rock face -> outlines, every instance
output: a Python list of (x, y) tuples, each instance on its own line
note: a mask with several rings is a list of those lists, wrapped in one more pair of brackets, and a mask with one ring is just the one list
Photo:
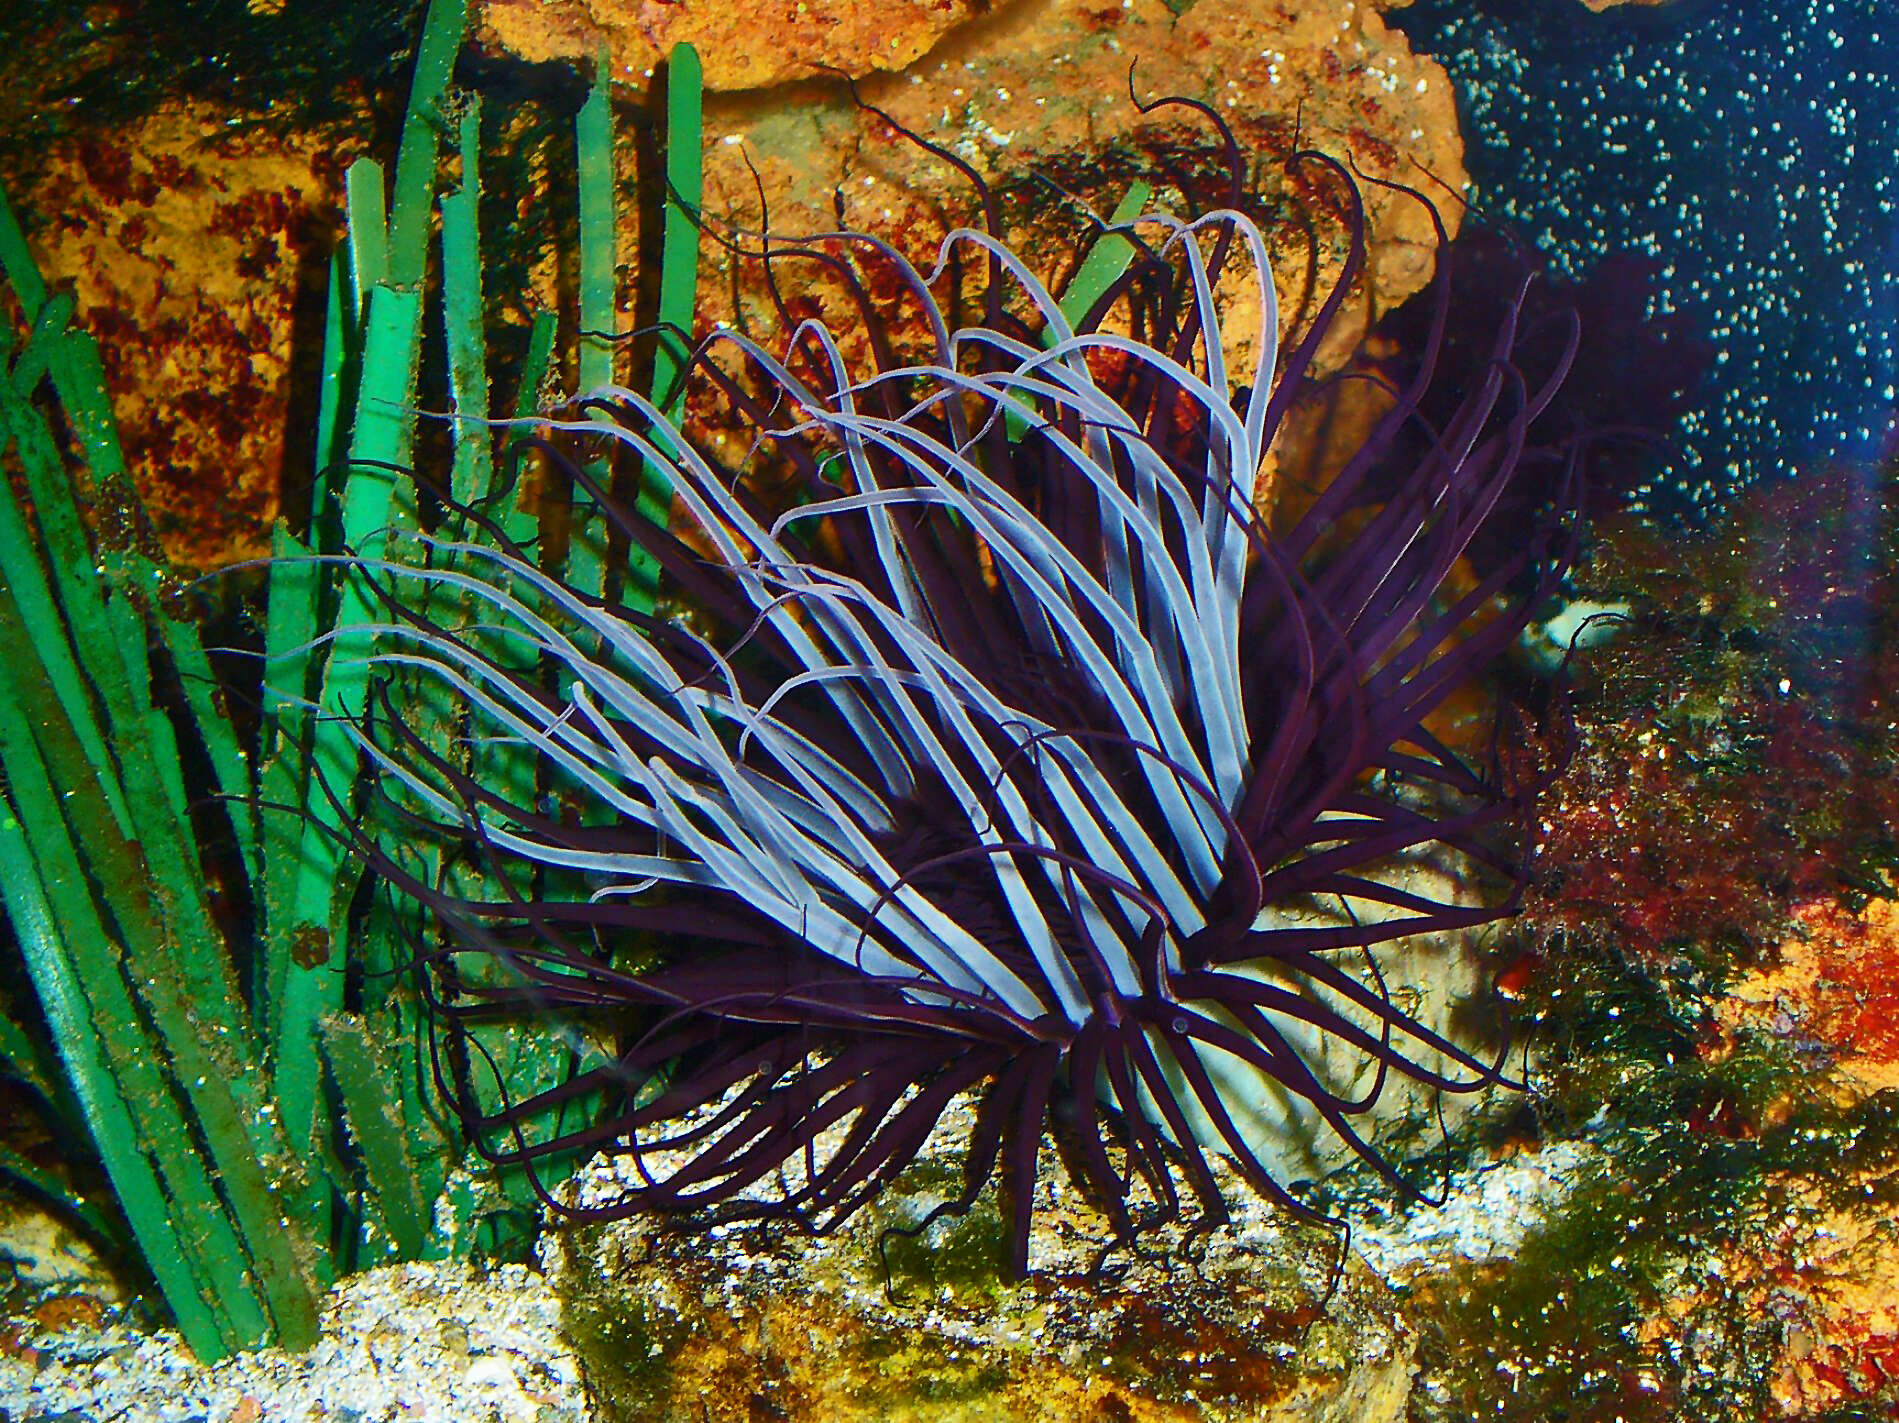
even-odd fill
[[(1454, 231), (1465, 175), (1452, 89), (1438, 64), (1414, 55), (1372, 5), (1203, 0), (1177, 15), (1159, 0), (779, 0), (774, 4), (489, 0), (477, 23), (477, 44), (538, 58), (589, 57), (607, 43), (627, 94), (638, 95), (662, 48), (692, 38), (707, 61), (706, 211), (713, 228), (804, 235), (849, 223), (924, 261), (947, 229), (977, 216), (969, 181), (830, 85), (786, 82), (841, 72), (869, 76), (859, 92), (905, 127), (966, 160), (995, 192), (1005, 233), (1041, 274), (1061, 281), (1089, 229), (1075, 198), (1107, 213), (1137, 180), (1153, 181), (1165, 206), (1224, 201), (1221, 144), (1209, 123), (1177, 107), (1144, 115), (1136, 103), (1178, 94), (1209, 104), (1231, 125), (1243, 152), (1247, 197), (1274, 235), (1284, 321), (1302, 318), (1336, 278), (1345, 252), (1339, 187), (1310, 164), (1288, 173), (1284, 159), (1301, 143), (1428, 192)], [(51, 279), (76, 284), (78, 317), (99, 337), (133, 475), (173, 559), (200, 568), (262, 553), (282, 482), (308, 475), (315, 373), (290, 368), (319, 350), (326, 256), (338, 233), (343, 170), (355, 152), (332, 133), (288, 136), (193, 100), (47, 152), (19, 205), (40, 217), (34, 246)], [(1320, 368), (1337, 369), (1373, 315), (1405, 299), (1431, 276), (1436, 237), (1421, 204), (1376, 186), (1366, 188), (1372, 242), (1364, 281), (1334, 328)], [(708, 240), (699, 289), (700, 324), (766, 308), (764, 283)], [(521, 229), (571, 209), (571, 140), (562, 137), (533, 159), (532, 191), (494, 190), (519, 210)], [(643, 281), (633, 122), (622, 119), (621, 290), (630, 317)], [(563, 292), (552, 255), (521, 284), (491, 294), (507, 321)], [(781, 267), (780, 278), (807, 282), (814, 311), (854, 327), (820, 274)], [(554, 216), (534, 238), (544, 254), (572, 250), (573, 234)], [(1249, 340), (1236, 319), (1228, 339)]]
[(530, 61), (590, 59), (604, 47), (610, 52), (617, 73), (640, 83), (677, 43), (691, 42), (703, 57), (706, 85), (711, 91), (738, 91), (839, 74), (857, 75), (902, 69), (918, 59), (958, 25), (991, 9), (991, 0), (719, 0), (690, 3), (663, 0), (484, 0), (477, 13), (478, 30), (493, 44)]
[[(961, 1188), (956, 1146), (970, 1113), (953, 1106), (926, 1152), (899, 1183), (833, 1235), (811, 1236), (783, 1220), (726, 1225), (641, 1219), (553, 1231), (543, 1246), (601, 1423), (721, 1423), (767, 1417), (802, 1423), (1093, 1423), (1396, 1423), (1405, 1416), (1415, 1340), (1398, 1320), (1395, 1296), (1353, 1255), (1340, 1270), (1337, 1237), (1256, 1205), (1232, 1180), (1235, 1224), (1211, 1235), (1172, 1225), (1147, 1235), (1137, 1256), (1111, 1246), (1108, 1224), (1071, 1189), (1051, 1149), (1043, 1147), (1029, 1279), (1011, 1283), (1003, 1269), (1006, 1228), (991, 1187), (965, 1216), (925, 1220)], [(577, 1186), (583, 1202), (617, 1194), (614, 1168), (598, 1162)]]
[[(1451, 83), (1437, 62), (1414, 54), (1374, 7), (1343, 0), (1317, 7), (1249, 0), (1201, 0), (1178, 16), (1160, 0), (1016, 0), (957, 30), (906, 73), (867, 80), (858, 93), (910, 133), (950, 150), (993, 190), (1005, 235), (1039, 273), (1058, 272), (1087, 234), (1083, 202), (1099, 214), (1111, 211), (1135, 180), (1152, 181), (1171, 210), (1226, 202), (1223, 149), (1212, 123), (1178, 106), (1143, 112), (1142, 106), (1173, 95), (1206, 103), (1230, 126), (1241, 148), (1244, 197), (1275, 232), (1284, 323), (1306, 316), (1337, 278), (1346, 251), (1340, 186), (1315, 165), (1285, 166), (1295, 147), (1314, 148), (1355, 165), (1365, 177), (1416, 186), (1436, 203), (1453, 235), (1467, 181)], [(842, 93), (803, 88), (785, 93), (712, 98), (706, 109), (705, 210), (712, 225), (795, 237), (848, 226), (882, 238), (925, 266), (943, 232), (980, 215), (969, 179)], [(1373, 182), (1364, 186), (1371, 245), (1360, 290), (1336, 323), (1320, 365), (1333, 370), (1355, 348), (1368, 320), (1418, 291), (1433, 273), (1437, 237), (1424, 204)], [(763, 283), (707, 251), (699, 291), (701, 320), (736, 319), (747, 306), (766, 307)], [(622, 150), (624, 185), (635, 183), (633, 146)], [(830, 314), (822, 280), (814, 276), (819, 313)], [(637, 275), (629, 267), (622, 283), (630, 306)], [(638, 233), (628, 228), (621, 252), (637, 251)]]
[[(708, 96), (705, 113), (705, 225), (695, 319), (701, 331), (723, 320), (759, 335), (779, 329), (779, 310), (759, 263), (724, 245), (757, 249), (761, 230), (787, 240), (849, 228), (881, 240), (927, 273), (947, 232), (985, 220), (972, 175), (988, 189), (1002, 237), (1058, 293), (1090, 239), (1090, 214), (1109, 214), (1138, 181), (1153, 185), (1149, 208), (1182, 214), (1230, 203), (1224, 140), (1206, 116), (1179, 105), (1142, 108), (1174, 96), (1205, 104), (1230, 127), (1239, 149), (1241, 203), (1271, 243), (1282, 336), (1309, 320), (1340, 278), (1348, 253), (1346, 184), (1317, 162), (1287, 163), (1296, 148), (1319, 150), (1359, 171), (1369, 244), (1362, 273), (1329, 327), (1314, 373), (1333, 373), (1350, 360), (1370, 322), (1419, 291), (1435, 272), (1438, 235), (1427, 203), (1379, 182), (1403, 183), (1433, 203), (1454, 235), (1467, 182), (1452, 87), (1437, 62), (1414, 54), (1374, 7), (1343, 0), (1317, 7), (1250, 0), (1201, 0), (1177, 16), (1162, 0), (1015, 0), (957, 29), (905, 73), (872, 76), (857, 87), (865, 108), (834, 85)], [(823, 319), (856, 369), (870, 358), (862, 314), (835, 265), (781, 260), (772, 273), (795, 316)], [(1251, 370), (1261, 335), (1248, 270), (1219, 290), (1229, 369)], [(621, 319), (635, 325), (651, 274), (633, 256), (652, 247), (639, 228), (650, 206), (621, 205)], [(857, 276), (877, 299), (897, 348), (927, 329), (889, 274), (868, 269), (857, 251)], [(747, 447), (749, 432), (717, 423), (722, 412), (690, 406), (690, 432), (722, 454)], [(630, 194), (652, 180), (633, 143), (619, 148), (620, 188)], [(542, 302), (556, 295), (552, 269), (535, 273)], [(921, 144), (936, 144), (969, 172)], [(1324, 462), (1295, 455), (1300, 470)]]
[(336, 228), (333, 205), (351, 153), (315, 135), (293, 138), (228, 128), (224, 115), (199, 104), (180, 104), (159, 110), (121, 131), (64, 142), (49, 154), (22, 207), (47, 219), (34, 233), (35, 254), (50, 282), (75, 286), (77, 320), (97, 337), (130, 472), (168, 555), (187, 567), (208, 567), (266, 553), (284, 468), (309, 468), (316, 408), (294, 405), (293, 357), (319, 353), (327, 254)]

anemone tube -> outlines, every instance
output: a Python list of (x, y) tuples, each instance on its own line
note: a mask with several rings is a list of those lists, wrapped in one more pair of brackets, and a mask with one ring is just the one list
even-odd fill
[[(1181, 1206), (1181, 1178), (1213, 1221), (1226, 1215), (1208, 1153), (1224, 1152), (1255, 1191), (1289, 1206), (1274, 1134), (1318, 1130), (1404, 1184), (1371, 1141), (1370, 1117), (1395, 1081), (1436, 1093), (1476, 1093), (1502, 1080), (1497, 1058), (1460, 1045), (1390, 990), (1380, 958), (1411, 936), (1473, 930), (1515, 912), (1531, 861), (1535, 799), (1567, 756), (1567, 716), (1505, 716), (1482, 757), (1454, 752), (1425, 722), (1514, 640), (1575, 553), (1576, 453), (1530, 448), (1525, 432), (1564, 374), (1518, 371), (1506, 320), (1487, 370), (1396, 482), (1384, 467), (1430, 383), (1430, 353), (1342, 471), (1282, 533), (1255, 509), (1255, 481), (1363, 258), (1366, 220), (1357, 181), (1332, 159), (1303, 153), (1343, 190), (1352, 253), (1341, 281), (1278, 360), (1269, 338), (1242, 383), (1230, 367), (1215, 288), (1244, 261), (1267, 336), (1280, 328), (1265, 236), (1236, 207), (1119, 225), (1139, 256), (1075, 321), (992, 229), (951, 231), (927, 273), (863, 233), (765, 244), (761, 260), (823, 262), (853, 290), (876, 359), (859, 375), (822, 322), (787, 320), (783, 348), (719, 328), (694, 350), (687, 376), (742, 414), (760, 451), (795, 470), (803, 502), (773, 511), (638, 393), (608, 386), (538, 426), (534, 440), (695, 612), (668, 619), (569, 588), (474, 509), (395, 555), (355, 562), (387, 609), (370, 662), (386, 676), (435, 678), (466, 707), (472, 760), (447, 759), (376, 698), (355, 733), (393, 803), (460, 841), (498, 887), (478, 898), (420, 878), (368, 834), (364, 853), (446, 930), (422, 957), (437, 1019), (449, 1035), (495, 1014), (622, 1016), (615, 1058), (552, 1092), (495, 1107), (436, 1069), (472, 1138), (498, 1163), (602, 1147), (632, 1154), (640, 1180), (618, 1201), (561, 1208), (587, 1219), (649, 1211), (780, 1212), (819, 1229), (848, 1216), (912, 1162), (953, 1098), (976, 1093), (960, 1210), (1000, 1171), (1017, 1267), (1025, 1265), (1043, 1123), (1058, 1120), (1075, 1179), (1125, 1236)], [(1558, 498), (1515, 534), (1512, 555), (1457, 584), (1452, 572), (1521, 469), (1556, 460)], [(673, 480), (679, 533), (599, 483), (575, 449), (609, 450)], [(871, 261), (898, 275), (930, 348), (902, 359), (856, 272)], [(954, 330), (933, 294), (960, 258), (989, 277), (978, 317)], [(594, 1091), (613, 1108), (585, 1127), (529, 1141), (521, 1122)], [(1476, 898), (1390, 872), (1420, 853), (1447, 859), (1491, 891)], [(522, 753), (537, 759), (541, 794), (492, 767)], [(631, 932), (666, 946), (643, 962), (608, 952)], [(1142, 1181), (1156, 1209), (1140, 1221), (1129, 1204)]]

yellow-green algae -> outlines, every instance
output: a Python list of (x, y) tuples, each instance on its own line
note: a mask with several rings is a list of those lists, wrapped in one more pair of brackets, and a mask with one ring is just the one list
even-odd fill
[(1237, 1230), (1206, 1237), (1175, 1226), (1154, 1232), (1138, 1254), (1108, 1249), (1109, 1227), (1067, 1187), (1052, 1150), (1045, 1151), (1028, 1279), (1007, 1279), (1004, 1217), (990, 1186), (963, 1215), (935, 1210), (962, 1191), (955, 1146), (960, 1112), (953, 1107), (949, 1125), (911, 1172), (835, 1234), (816, 1238), (781, 1220), (710, 1227), (706, 1221), (633, 1221), (561, 1231), (552, 1261), (570, 1335), (606, 1423), (688, 1423), (759, 1418), (820, 1419), (827, 1423), (1061, 1423), (1095, 1419), (1150, 1423), (1324, 1419), (1398, 1423), (1411, 1369), (1411, 1338), (1394, 1324), (1391, 1294), (1361, 1265), (1352, 1265), (1328, 1300), (1337, 1241), (1261, 1210), (1244, 1214)]

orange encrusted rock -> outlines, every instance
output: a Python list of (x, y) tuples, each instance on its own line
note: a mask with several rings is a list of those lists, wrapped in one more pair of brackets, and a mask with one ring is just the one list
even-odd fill
[(533, 62), (591, 58), (603, 47), (609, 49), (617, 74), (641, 83), (674, 45), (689, 41), (702, 55), (706, 87), (712, 91), (748, 90), (842, 73), (854, 76), (905, 68), (957, 26), (992, 9), (992, 0), (750, 0), (746, 3), (698, 0), (484, 0), (478, 11), (478, 31), (489, 43)]

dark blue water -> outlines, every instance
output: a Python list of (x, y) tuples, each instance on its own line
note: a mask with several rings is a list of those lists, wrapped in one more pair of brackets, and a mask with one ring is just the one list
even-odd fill
[(1704, 386), (1676, 434), (1685, 452), (1666, 476), (1673, 498), (1646, 501), (1716, 508), (1738, 488), (1831, 457), (1866, 457), (1878, 447), (1892, 419), (1899, 368), (1899, 0), (1725, 0), (1595, 17), (1570, 0), (1423, 0), (1392, 17), (1458, 81), (1478, 207), (1517, 224), (1568, 273), (1581, 276), (1605, 252), (1632, 248), (1657, 259), (1655, 310), (1683, 310), (1716, 349)]

